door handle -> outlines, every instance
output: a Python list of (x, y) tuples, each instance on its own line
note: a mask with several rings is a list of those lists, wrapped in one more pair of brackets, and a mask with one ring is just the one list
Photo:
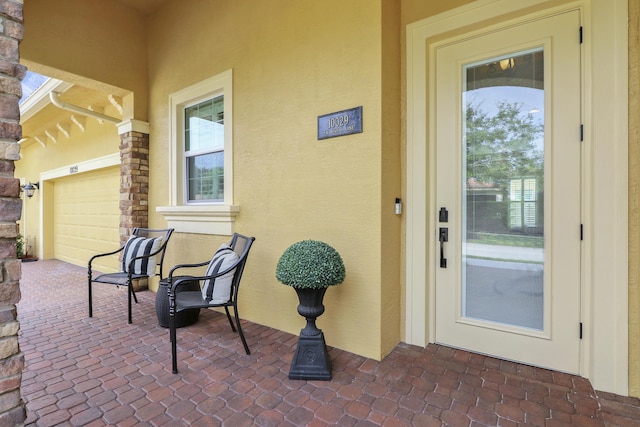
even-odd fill
[(443, 268), (447, 268), (447, 260), (444, 256), (444, 243), (449, 241), (448, 240), (448, 228), (442, 226), (439, 230), (440, 253), (440, 267)]
[(448, 222), (448, 211), (445, 207), (441, 207), (439, 211), (439, 222), (443, 222), (444, 223)]

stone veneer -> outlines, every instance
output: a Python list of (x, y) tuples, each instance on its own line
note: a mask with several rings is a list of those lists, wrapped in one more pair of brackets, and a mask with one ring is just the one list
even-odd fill
[(19, 324), (17, 320), (16, 304), (20, 301), (19, 281), (21, 276), (21, 263), (16, 257), (17, 222), (20, 218), (22, 204), (19, 181), (14, 176), (14, 162), (19, 159), (19, 146), (17, 142), (22, 136), (18, 101), (22, 94), (21, 83), (27, 69), (19, 63), (19, 51), (18, 46), (23, 37), (23, 1), (0, 0), (0, 425), (21, 425), (26, 417), (25, 406), (20, 394), (21, 377), (24, 366), (24, 356), (21, 352), (18, 341)]
[(120, 135), (121, 140), (120, 151), (121, 160), (120, 207), (120, 234), (121, 244), (125, 243), (133, 228), (138, 227), (146, 228), (148, 224), (149, 163), (149, 135), (142, 132), (130, 131)]
[[(119, 148), (121, 160), (120, 177), (120, 223), (119, 227), (121, 246), (125, 243), (130, 235), (133, 228), (139, 227), (144, 228), (148, 227), (148, 204), (149, 182), (149, 134), (133, 131), (120, 134), (121, 143)], [(135, 291), (148, 289), (148, 279), (135, 280), (133, 286)]]

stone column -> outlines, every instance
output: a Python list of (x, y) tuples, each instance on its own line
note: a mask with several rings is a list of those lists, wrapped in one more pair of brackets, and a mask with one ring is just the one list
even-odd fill
[[(148, 228), (149, 162), (149, 132), (147, 123), (130, 120), (118, 125), (121, 142), (120, 147), (121, 164), (120, 173), (120, 224), (119, 228), (121, 245), (125, 243), (134, 227)], [(134, 290), (148, 289), (147, 279), (134, 282)]]
[(19, 52), (18, 45), (23, 37), (23, 7), (22, 0), (0, 0), (0, 425), (20, 425), (26, 418), (26, 410), (20, 394), (21, 377), (24, 366), (24, 356), (19, 349), (18, 336), (19, 324), (17, 320), (16, 305), (20, 299), (19, 281), (21, 276), (21, 265), (16, 256), (17, 221), (21, 216), (20, 181), (14, 178), (14, 161), (19, 160), (19, 146), (16, 142), (22, 138), (22, 131), (19, 122), (20, 116), (18, 102), (21, 95), (21, 82), (26, 72), (26, 68), (19, 64)]
[(148, 124), (132, 120), (123, 123), (118, 126), (121, 141), (120, 150), (121, 159), (120, 204), (120, 237), (123, 245), (134, 227), (148, 227), (148, 201), (149, 179), (149, 139)]

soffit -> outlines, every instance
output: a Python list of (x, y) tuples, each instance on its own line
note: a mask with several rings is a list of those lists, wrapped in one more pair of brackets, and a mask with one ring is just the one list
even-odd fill
[[(24, 144), (29, 145), (34, 142), (46, 145), (52, 143), (59, 143), (66, 138), (64, 131), (69, 132), (79, 124), (85, 126), (88, 120), (97, 120), (97, 119), (62, 109), (52, 104), (47, 95), (42, 97), (42, 102), (29, 111), (23, 112), (21, 121)], [(61, 102), (122, 119), (122, 115), (117, 109), (122, 106), (122, 98), (104, 92), (81, 86), (64, 84), (53, 91), (59, 93), (58, 98)], [(107, 126), (111, 126), (112, 124), (103, 123)]]

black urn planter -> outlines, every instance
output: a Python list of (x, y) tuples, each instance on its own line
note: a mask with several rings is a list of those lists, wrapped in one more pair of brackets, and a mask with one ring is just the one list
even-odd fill
[(323, 297), (327, 289), (326, 287), (317, 289), (299, 288), (294, 287), (299, 299), (299, 304), (297, 310), (300, 315), (306, 318), (307, 324), (301, 331), (295, 353), (293, 357), (289, 374), (289, 379), (312, 380), (331, 380), (331, 360), (327, 350), (323, 332), (317, 328), (315, 322), (317, 317), (324, 313)]
[(324, 313), (323, 298), (328, 287), (342, 283), (346, 274), (344, 264), (340, 255), (333, 247), (321, 241), (313, 240), (303, 240), (293, 244), (286, 249), (280, 258), (276, 267), (276, 278), (282, 283), (294, 288), (299, 298), (298, 313), (306, 318), (307, 324), (301, 331), (289, 373), (289, 379), (315, 380), (331, 380), (331, 361), (324, 338), (323, 332), (316, 327), (316, 318)]

